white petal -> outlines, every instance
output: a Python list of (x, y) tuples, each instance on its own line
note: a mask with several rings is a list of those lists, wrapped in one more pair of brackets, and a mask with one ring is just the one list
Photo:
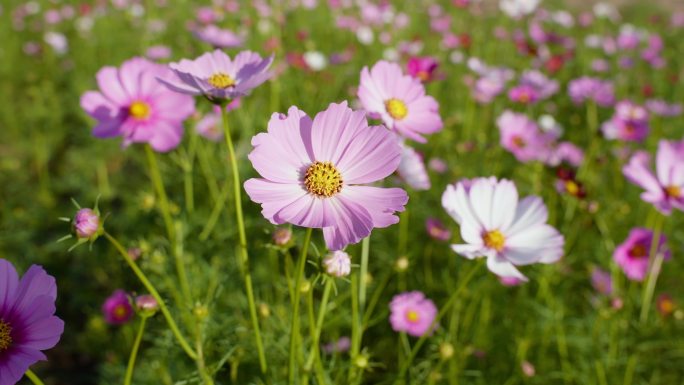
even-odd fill
[(506, 260), (500, 257), (487, 257), (487, 266), (490, 271), (495, 274), (501, 277), (507, 277), (516, 278), (523, 281), (527, 282), (529, 280), (524, 275), (517, 270), (513, 264)]
[(492, 218), (492, 229), (507, 229), (511, 224), (515, 216), (518, 202), (518, 193), (514, 183), (508, 180), (501, 180), (495, 188), (493, 197), (491, 214)]
[(506, 236), (512, 237), (519, 232), (537, 225), (545, 223), (548, 218), (548, 211), (541, 198), (534, 196), (528, 196), (520, 201), (518, 204), (513, 222), (508, 229), (502, 229)]

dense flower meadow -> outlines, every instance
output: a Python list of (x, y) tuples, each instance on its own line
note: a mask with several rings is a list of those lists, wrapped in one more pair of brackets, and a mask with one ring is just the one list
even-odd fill
[(684, 382), (684, 289), (682, 285), (684, 182), (683, 64), (684, 8), (676, 3), (660, 7), (642, 2), (619, 8), (611, 3), (540, 0), (268, 0), (195, 2), (170, 0), (10, 0), (0, 5), (0, 87), (5, 100), (0, 106), (0, 385), (29, 384), (218, 384), (523, 384), (670, 385)]

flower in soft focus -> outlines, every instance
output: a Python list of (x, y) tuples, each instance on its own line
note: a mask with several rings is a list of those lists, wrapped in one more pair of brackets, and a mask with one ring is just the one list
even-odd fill
[(99, 214), (95, 210), (88, 208), (83, 208), (78, 210), (74, 217), (73, 222), (74, 230), (78, 238), (87, 239), (93, 238), (99, 235), (102, 229), (101, 226)]
[(500, 145), (510, 152), (521, 162), (527, 162), (537, 160), (546, 160), (550, 147), (554, 138), (554, 134), (545, 133), (541, 132), (537, 124), (525, 115), (507, 110), (495, 121), (500, 131)]
[(407, 71), (409, 75), (422, 81), (423, 82), (428, 82), (434, 80), (435, 74), (439, 64), (435, 58), (429, 57), (419, 57), (415, 56), (410, 58), (407, 63)]
[(676, 306), (672, 296), (666, 293), (661, 293), (658, 297), (656, 301), (656, 307), (661, 316), (666, 317), (670, 316), (675, 310)]
[(64, 329), (64, 322), (54, 315), (57, 290), (55, 279), (49, 275), (40, 266), (32, 265), (20, 280), (12, 263), (0, 258), (0, 385), (11, 385), (18, 382), (31, 365), (39, 361), (43, 361), (48, 358), (41, 352), (55, 346), (59, 341)]
[(431, 326), (437, 314), (437, 306), (421, 292), (417, 291), (412, 291), (395, 295), (389, 305), (391, 313), (390, 316), (390, 322), (394, 331), (403, 332), (415, 337), (419, 337), (432, 332)]
[(81, 107), (92, 117), (98, 121), (92, 132), (95, 137), (104, 138), (122, 136), (124, 147), (136, 142), (149, 143), (152, 148), (161, 152), (169, 151), (178, 146), (183, 135), (183, 121), (194, 112), (195, 106), (192, 98), (168, 90), (156, 81), (156, 77), (163, 76), (171, 79), (175, 75), (164, 66), (156, 64), (141, 58), (135, 58), (125, 62), (118, 68), (108, 66), (101, 69), (96, 75), (99, 91), (86, 91), (81, 98)]
[(327, 255), (323, 261), (323, 265), (327, 274), (336, 277), (344, 277), (349, 275), (351, 271), (351, 259), (349, 255), (343, 251), (338, 250), (332, 252)]
[[(642, 281), (647, 277), (650, 260), (650, 254), (653, 238), (653, 232), (645, 228), (633, 228), (630, 232), (626, 240), (617, 247), (613, 253), (613, 257), (616, 263), (621, 267), (625, 274), (630, 280), (638, 281)], [(661, 234), (656, 253), (663, 253), (666, 260), (670, 258), (670, 252), (666, 246), (666, 240), (665, 236)]]
[(140, 295), (135, 298), (135, 303), (137, 310), (145, 316), (150, 316), (154, 314), (159, 308), (159, 304), (156, 299), (152, 295), (148, 294), (143, 294), (145, 295)]
[(292, 238), (292, 232), (289, 228), (285, 227), (280, 227), (275, 230), (272, 235), (272, 239), (274, 243), (279, 246), (284, 246), (288, 244)]
[(461, 182), (448, 186), (442, 197), (442, 204), (446, 211), (460, 226), (461, 237), (467, 243), (452, 245), (454, 251), (467, 258), (486, 257), (489, 270), (502, 277), (513, 277), (527, 281), (526, 277), (517, 270), (515, 266), (537, 263), (553, 263), (558, 261), (563, 254), (564, 238), (555, 228), (546, 223), (548, 218), (548, 211), (541, 198), (532, 195), (519, 201), (518, 193), (514, 183), (505, 179), (500, 181), (493, 177), (478, 178), (467, 183)]
[(511, 89), (511, 93), (508, 94), (510, 99), (523, 103), (533, 103), (537, 101), (547, 99), (559, 91), (559, 83), (555, 80), (549, 78), (541, 72), (534, 70), (529, 70), (522, 73), (519, 81), (519, 85)]
[(313, 71), (320, 71), (324, 69), (328, 66), (328, 58), (322, 53), (318, 51), (308, 51), (303, 54), (304, 61), (309, 69)]
[(448, 168), (447, 162), (440, 158), (431, 158), (428, 163), (428, 168), (433, 171), (437, 173), (442, 174), (446, 172)]
[(509, 287), (513, 287), (518, 286), (526, 282), (527, 281), (514, 277), (498, 277), (500, 283), (505, 286)]
[(398, 175), (413, 189), (420, 191), (429, 190), (431, 186), (430, 180), (422, 156), (417, 151), (405, 144), (402, 144), (402, 151), (401, 160), (397, 170)]
[(102, 306), (102, 312), (106, 322), (113, 325), (119, 325), (127, 322), (134, 316), (134, 311), (128, 294), (124, 291), (119, 289), (114, 292), (111, 296), (106, 299)]
[(613, 85), (610, 81), (606, 81), (596, 78), (584, 76), (568, 82), (568, 93), (575, 104), (579, 104), (588, 100), (593, 100), (597, 105), (605, 107), (610, 106), (614, 103), (614, 90)]
[(345, 335), (344, 337), (340, 337), (337, 341), (331, 342), (322, 346), (321, 349), (324, 353), (328, 354), (339, 353), (343, 353), (349, 350), (351, 346), (351, 339)]
[(648, 111), (644, 107), (637, 105), (630, 101), (626, 100), (617, 103), (615, 107), (615, 112), (612, 118), (603, 124), (601, 128), (604, 135), (607, 139), (617, 139), (625, 141), (643, 141), (647, 136), (649, 132), (649, 116)]
[(220, 49), (241, 47), (244, 43), (243, 38), (231, 31), (230, 30), (222, 29), (213, 24), (198, 28), (193, 34), (200, 40), (205, 42), (211, 45), (215, 48), (222, 48)]
[(660, 140), (656, 157), (656, 174), (650, 170), (650, 155), (644, 152), (636, 152), (623, 168), (623, 173), (630, 181), (646, 190), (641, 195), (641, 199), (654, 205), (657, 210), (666, 215), (670, 214), (673, 208), (684, 210), (684, 142)]
[(433, 218), (427, 218), (425, 224), (428, 235), (432, 238), (436, 240), (443, 241), (448, 241), (451, 237), (451, 233), (446, 227), (439, 219)]
[(665, 117), (673, 117), (681, 115), (683, 110), (682, 104), (678, 103), (674, 103), (670, 104), (663, 100), (657, 99), (650, 99), (645, 102), (646, 107), (649, 111), (655, 115)]
[(195, 131), (203, 137), (212, 141), (217, 142), (223, 139), (223, 130), (221, 126), (221, 114), (219, 106), (215, 106), (216, 108), (212, 111), (207, 113), (199, 120), (195, 126)]
[(533, 364), (532, 364), (528, 361), (523, 361), (521, 364), (521, 369), (523, 373), (526, 377), (531, 377), (535, 376), (536, 372), (536, 370)]
[(171, 48), (165, 45), (156, 45), (148, 48), (145, 55), (148, 58), (152, 60), (157, 60), (168, 59), (171, 55)]
[(170, 89), (183, 94), (196, 95), (203, 95), (213, 102), (220, 102), (224, 100), (244, 96), (250, 93), (252, 89), (258, 86), (270, 78), (271, 74), (268, 70), (273, 60), (273, 56), (264, 59), (256, 53), (249, 51), (243, 51), (239, 53), (232, 59), (220, 49), (204, 54), (194, 60), (183, 59), (179, 62), (170, 63), (169, 67), (178, 77), (159, 76), (158, 79)]
[(599, 293), (605, 295), (611, 295), (613, 291), (612, 279), (610, 273), (606, 271), (599, 268), (593, 268), (591, 272), (591, 283), (594, 289)]
[(506, 14), (511, 18), (518, 19), (522, 17), (533, 13), (536, 9), (541, 1), (542, 0), (499, 0), (499, 6), (500, 10)]
[(509, 90), (508, 96), (510, 100), (516, 102), (524, 104), (532, 104), (538, 101), (539, 97), (535, 88), (530, 85), (523, 84), (514, 87)]
[(408, 75), (403, 74), (401, 68), (398, 64), (385, 61), (379, 61), (370, 70), (366, 67), (362, 69), (358, 96), (365, 110), (372, 116), (379, 116), (388, 128), (407, 138), (423, 143), (427, 140), (421, 135), (435, 133), (442, 129), (443, 123), (438, 111), (439, 105), (433, 97), (426, 95), (424, 86), (416, 79)]
[(564, 167), (558, 167), (556, 174), (557, 178), (556, 185), (556, 189), (559, 193), (564, 194), (566, 193), (577, 198), (582, 199), (586, 197), (586, 191), (582, 183), (577, 180), (576, 176), (574, 171), (568, 168)]
[(59, 55), (65, 55), (68, 51), (68, 42), (67, 38), (64, 34), (56, 32), (45, 32), (44, 38), (45, 42)]
[(262, 215), (274, 224), (291, 223), (302, 227), (322, 228), (327, 247), (331, 250), (340, 250), (350, 243), (356, 243), (370, 234), (373, 227), (386, 227), (399, 222), (394, 212), (403, 211), (408, 199), (407, 193), (399, 188), (382, 188), (362, 185), (382, 180), (396, 170), (401, 159), (401, 149), (394, 135), (378, 125), (369, 128), (364, 111), (353, 111), (344, 103), (332, 104), (324, 111), (317, 114), (313, 120), (295, 106), (290, 108), (287, 115), (274, 112), (268, 124), (268, 132), (256, 135), (252, 140), (253, 150), (249, 155), (250, 161), (262, 178), (254, 178), (246, 181), (244, 187), (251, 199), (262, 205)]

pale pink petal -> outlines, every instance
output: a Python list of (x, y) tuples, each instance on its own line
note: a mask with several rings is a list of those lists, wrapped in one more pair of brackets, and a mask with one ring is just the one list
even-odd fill
[(534, 196), (528, 196), (520, 201), (517, 206), (513, 222), (509, 228), (504, 231), (508, 237), (513, 237), (519, 232), (523, 231), (529, 228), (546, 222), (548, 218), (548, 211), (541, 198)]
[(491, 219), (492, 229), (498, 229), (505, 231), (511, 224), (515, 216), (516, 209), (518, 202), (518, 193), (514, 183), (508, 180), (501, 180), (495, 187), (492, 203)]
[(244, 183), (245, 190), (252, 201), (262, 204), (262, 215), (273, 224), (282, 224), (286, 222), (283, 218), (276, 217), (276, 214), (285, 207), (296, 201), (309, 193), (298, 184), (277, 183), (263, 179), (251, 178)]
[(116, 67), (104, 67), (97, 73), (96, 78), (99, 88), (106, 98), (116, 105), (125, 105), (131, 102), (131, 97), (125, 90), (122, 85), (119, 76), (119, 71)]
[(408, 195), (403, 189), (397, 188), (383, 188), (367, 186), (344, 186), (340, 195), (364, 207), (369, 213), (372, 219), (373, 227), (383, 228), (399, 222), (399, 218), (393, 213), (404, 211), (404, 207), (408, 201)]
[(490, 271), (495, 274), (501, 277), (506, 277), (515, 278), (526, 282), (529, 280), (521, 272), (517, 270), (515, 266), (510, 262), (497, 256), (487, 258), (487, 266)]
[(322, 228), (326, 245), (329, 250), (340, 250), (350, 244), (357, 243), (361, 240), (369, 235), (373, 226), (373, 220), (369, 212), (359, 204), (339, 196), (331, 199), (333, 211), (336, 219), (334, 226)]
[(383, 179), (396, 171), (401, 159), (401, 149), (394, 134), (379, 126), (373, 126), (366, 129), (356, 135), (349, 144), (337, 165), (343, 177), (345, 184), (360, 184), (371, 183)]

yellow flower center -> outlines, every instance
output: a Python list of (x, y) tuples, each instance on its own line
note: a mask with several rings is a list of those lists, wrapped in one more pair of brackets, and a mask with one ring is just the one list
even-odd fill
[(221, 89), (225, 89), (231, 87), (235, 85), (235, 80), (227, 74), (218, 72), (212, 75), (208, 78), (207, 82), (213, 87)]
[(134, 119), (141, 120), (148, 118), (150, 114), (150, 107), (147, 103), (140, 101), (134, 101), (129, 107), (129, 113)]
[(317, 161), (310, 165), (305, 174), (304, 181), (305, 186), (308, 192), (320, 197), (330, 197), (340, 192), (343, 185), (343, 180), (341, 174), (331, 162), (321, 162)]
[(424, 82), (429, 80), (430, 78), (430, 73), (426, 71), (419, 71), (417, 74), (417, 76), (420, 80)]
[(420, 318), (419, 314), (415, 311), (411, 310), (406, 313), (406, 317), (407, 321), (412, 322), (410, 323), (415, 323), (419, 321)]
[(501, 232), (497, 230), (493, 230), (486, 233), (482, 237), (485, 245), (489, 248), (496, 250), (497, 252), (501, 252), (503, 250), (505, 242), (505, 237)]
[(665, 191), (668, 197), (675, 198), (679, 198), (681, 194), (681, 191), (679, 187), (677, 186), (672, 185), (665, 188)]
[(673, 312), (675, 307), (674, 303), (671, 299), (667, 299), (667, 298), (662, 300), (659, 304), (660, 311), (665, 314), (669, 314)]
[(577, 183), (571, 180), (567, 180), (565, 184), (566, 191), (570, 194), (574, 196), (575, 196), (579, 193), (580, 189), (580, 188)]
[(408, 109), (405, 103), (399, 99), (391, 98), (385, 102), (386, 111), (393, 119), (397, 120), (401, 120), (405, 118), (408, 113)]
[(128, 309), (123, 305), (119, 305), (115, 307), (114, 312), (115, 317), (120, 319), (126, 317), (126, 316), (128, 313)]
[(0, 319), (0, 352), (7, 350), (11, 346), (12, 342), (11, 332), (12, 330), (11, 326)]

